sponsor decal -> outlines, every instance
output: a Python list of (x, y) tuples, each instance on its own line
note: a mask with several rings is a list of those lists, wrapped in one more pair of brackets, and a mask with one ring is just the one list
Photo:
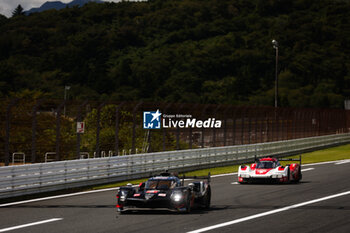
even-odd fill
[(257, 169), (256, 172), (256, 174), (265, 174), (271, 170), (272, 169)]
[(158, 193), (160, 191), (156, 190), (148, 190), (150, 191), (146, 191), (146, 193)]

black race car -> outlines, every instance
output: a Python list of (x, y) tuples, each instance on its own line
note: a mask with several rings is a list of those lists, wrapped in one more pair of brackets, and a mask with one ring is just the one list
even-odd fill
[(150, 178), (147, 182), (141, 183), (138, 188), (130, 186), (125, 186), (120, 188), (116, 196), (117, 198), (117, 209), (120, 214), (128, 210), (149, 209), (165, 209), (189, 213), (193, 207), (200, 207), (209, 208), (211, 199), (210, 176), (210, 172), (207, 177), (185, 177), (191, 179), (207, 179), (203, 181), (195, 181), (184, 187), (184, 176), (181, 180), (178, 176), (167, 173), (162, 173), (161, 175)]

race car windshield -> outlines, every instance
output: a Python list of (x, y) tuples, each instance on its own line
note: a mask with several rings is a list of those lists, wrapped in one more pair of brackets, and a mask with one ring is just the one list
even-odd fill
[(150, 180), (146, 182), (145, 188), (148, 189), (167, 190), (174, 187), (172, 186), (176, 183), (170, 180)]
[(274, 168), (276, 167), (276, 163), (271, 161), (262, 161), (258, 162), (258, 163), (256, 167), (256, 168), (260, 169), (258, 168), (263, 169), (269, 169)]

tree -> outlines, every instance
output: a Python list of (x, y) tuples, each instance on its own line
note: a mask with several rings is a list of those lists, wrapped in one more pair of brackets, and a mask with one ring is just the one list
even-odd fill
[(22, 10), (24, 10), (22, 6), (19, 4), (12, 13), (12, 17), (24, 15), (24, 11)]
[[(88, 4), (80, 8), (71, 8), (49, 11), (33, 14), (29, 17), (12, 17), (8, 19), (0, 15), (0, 92), (4, 96), (27, 89), (49, 93), (51, 97), (62, 98), (62, 92), (65, 84), (78, 87), (76, 93), (71, 92), (75, 99), (132, 100), (212, 103), (273, 105), (275, 72), (275, 52), (270, 43), (273, 37), (279, 41), (279, 82), (281, 107), (315, 106), (338, 106), (340, 97), (344, 99), (349, 96), (350, 58), (349, 1), (271, 0), (253, 0), (248, 2), (239, 0), (195, 0), (169, 1), (153, 0), (151, 1), (123, 1), (111, 4)], [(316, 87), (321, 83), (335, 86), (326, 92), (320, 91), (314, 93), (309, 87)], [(23, 14), (23, 8), (19, 5), (13, 12), (14, 16)]]
[(5, 16), (1, 14), (0, 15), (0, 25), (4, 23), (7, 19), (6, 16)]

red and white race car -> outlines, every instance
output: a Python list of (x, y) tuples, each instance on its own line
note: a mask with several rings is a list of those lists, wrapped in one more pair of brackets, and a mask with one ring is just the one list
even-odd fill
[[(240, 166), (238, 172), (238, 182), (241, 183), (267, 182), (274, 182), (278, 183), (294, 181), (292, 182), (298, 182), (302, 179), (301, 168), (301, 157), (298, 159), (281, 159), (266, 157), (267, 158), (262, 158), (258, 160), (254, 163), (249, 166), (243, 165)], [(279, 161), (299, 161), (299, 164), (295, 163), (289, 164), (285, 166), (282, 166)]]

